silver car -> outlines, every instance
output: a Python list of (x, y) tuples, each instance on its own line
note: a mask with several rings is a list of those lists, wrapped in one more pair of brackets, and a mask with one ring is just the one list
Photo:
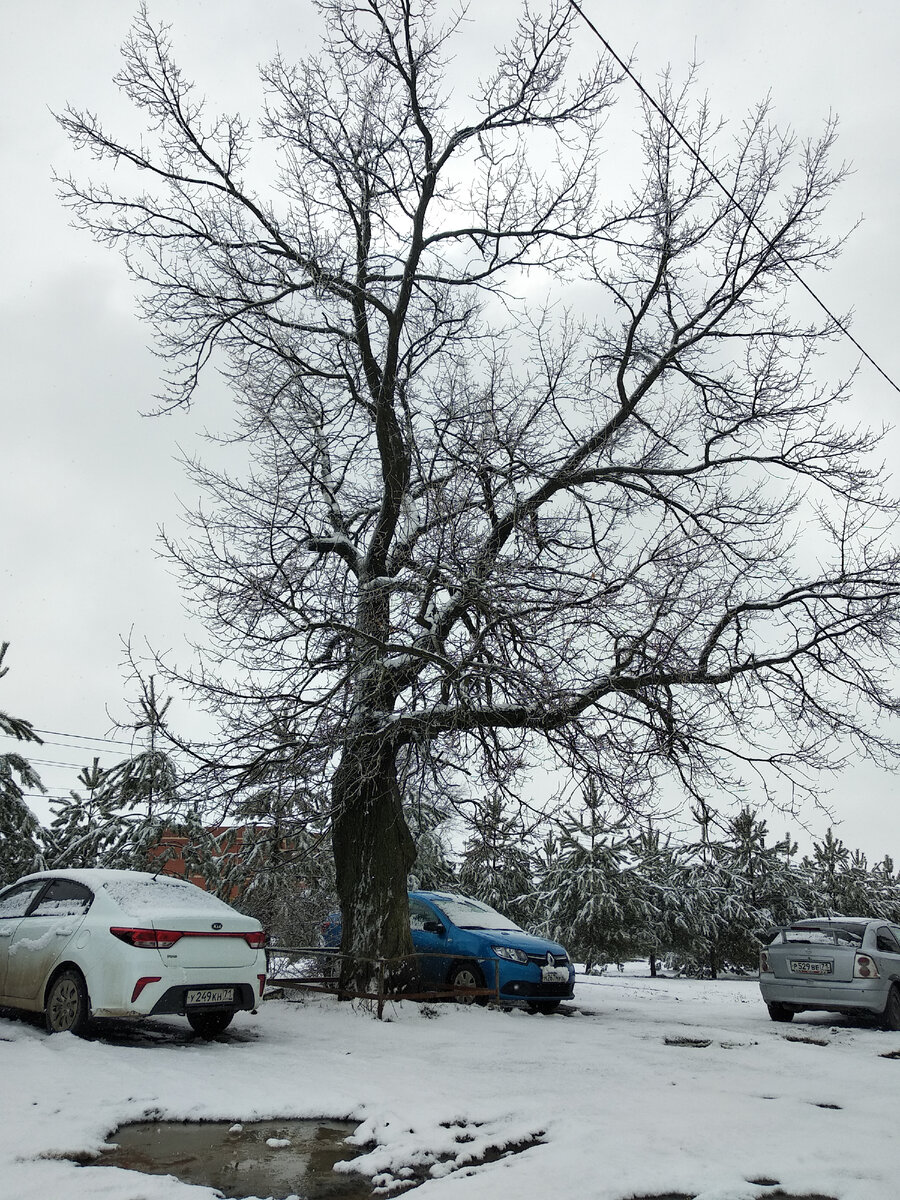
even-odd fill
[(796, 1012), (815, 1010), (876, 1016), (887, 1029), (900, 1030), (900, 927), (880, 919), (843, 917), (802, 919), (774, 931), (770, 942), (760, 953), (760, 989), (772, 1021), (790, 1022)]

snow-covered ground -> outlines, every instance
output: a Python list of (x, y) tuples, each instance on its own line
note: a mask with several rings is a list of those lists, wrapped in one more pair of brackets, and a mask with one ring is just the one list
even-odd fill
[[(434, 1176), (412, 1195), (418, 1200), (536, 1200), (612, 1200), (674, 1192), (709, 1200), (751, 1200), (779, 1189), (794, 1194), (820, 1193), (838, 1200), (895, 1200), (900, 1194), (900, 1137), (896, 1118), (900, 1060), (882, 1057), (900, 1049), (900, 1036), (812, 1014), (787, 1026), (770, 1023), (754, 981), (653, 980), (637, 971), (578, 979), (575, 1003), (553, 1018), (446, 1004), (421, 1008), (410, 1003), (387, 1007), (386, 1019), (320, 995), (298, 1002), (267, 1001), (257, 1016), (240, 1015), (224, 1039), (208, 1044), (186, 1037), (184, 1023), (171, 1022), (178, 1036), (82, 1041), (70, 1035), (47, 1036), (37, 1024), (0, 1018), (0, 1199), (5, 1200), (211, 1200), (218, 1193), (175, 1180), (65, 1162), (67, 1152), (99, 1152), (118, 1124), (145, 1119), (240, 1119), (319, 1116), (357, 1120), (359, 1145), (375, 1141), (374, 1151), (348, 1146), (348, 1156), (384, 1186), (411, 1166), (434, 1164)], [(466, 1172), (465, 1162), (491, 1148), (538, 1138), (541, 1144)]]

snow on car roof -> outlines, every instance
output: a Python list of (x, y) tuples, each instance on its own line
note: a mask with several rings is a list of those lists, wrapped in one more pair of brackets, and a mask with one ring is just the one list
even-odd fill
[(33, 873), (24, 879), (44, 879), (63, 878), (86, 886), (96, 893), (102, 889), (126, 912), (135, 917), (194, 909), (198, 911), (236, 914), (236, 910), (213, 894), (180, 877), (156, 873), (116, 869), (81, 868), (77, 869), (59, 869)]
[(107, 880), (145, 880), (149, 881), (162, 878), (189, 887), (196, 886), (181, 877), (164, 875), (162, 871), (156, 873), (122, 869), (104, 868), (60, 868), (35, 872), (23, 877), (20, 881), (43, 878), (65, 878), (94, 887), (102, 886)]

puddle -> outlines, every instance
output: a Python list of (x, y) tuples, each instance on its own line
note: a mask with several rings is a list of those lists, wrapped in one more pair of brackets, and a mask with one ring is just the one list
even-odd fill
[[(767, 1192), (761, 1195), (760, 1200), (835, 1200), (834, 1197), (825, 1196), (819, 1193), (798, 1195), (799, 1194), (790, 1194), (779, 1190), (774, 1192)], [(632, 1197), (631, 1200), (696, 1200), (693, 1196), (680, 1193), (666, 1193)], [(759, 1183), (754, 1180), (748, 1182)]]
[(355, 1130), (356, 1124), (342, 1121), (302, 1120), (278, 1120), (246, 1123), (239, 1129), (231, 1122), (149, 1122), (122, 1126), (108, 1139), (118, 1147), (103, 1153), (101, 1159), (90, 1159), (90, 1165), (115, 1166), (150, 1174), (173, 1175), (185, 1183), (217, 1188), (230, 1200), (242, 1200), (246, 1197), (273, 1197), (278, 1200), (297, 1195), (305, 1200), (369, 1200), (372, 1194), (372, 1180), (357, 1173), (338, 1173), (331, 1170), (335, 1162), (355, 1157), (360, 1148), (344, 1145), (344, 1139)]

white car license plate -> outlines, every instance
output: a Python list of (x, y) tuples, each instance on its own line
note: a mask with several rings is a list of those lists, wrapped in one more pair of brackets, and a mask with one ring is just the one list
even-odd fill
[(567, 970), (563, 968), (546, 966), (541, 968), (542, 982), (549, 983), (564, 983), (568, 982), (569, 975)]
[(232, 988), (217, 988), (215, 989), (196, 989), (188, 990), (185, 1001), (187, 1005), (198, 1005), (233, 1002), (234, 992)]
[(792, 972), (800, 974), (817, 975), (828, 975), (832, 973), (832, 964), (830, 961), (808, 960), (791, 960), (790, 965)]

